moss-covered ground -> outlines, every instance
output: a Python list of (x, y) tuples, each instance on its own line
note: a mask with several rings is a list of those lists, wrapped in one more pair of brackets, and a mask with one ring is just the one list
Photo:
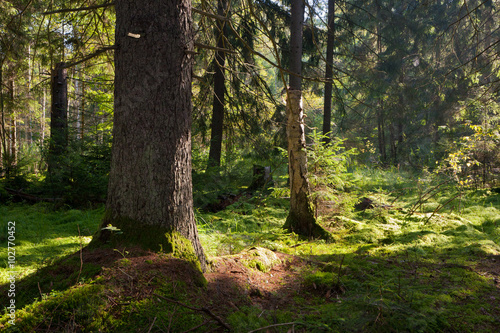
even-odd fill
[[(244, 196), (217, 213), (196, 212), (201, 240), (212, 267), (205, 275), (208, 284), (201, 283), (191, 265), (168, 254), (147, 252), (132, 248), (93, 250), (84, 248), (99, 225), (103, 210), (52, 210), (50, 206), (13, 204), (0, 207), (1, 244), (0, 257), (0, 303), (5, 307), (9, 304), (8, 221), (16, 221), (16, 325), (9, 325), (10, 316), (6, 308), (0, 320), (0, 332), (201, 332), (230, 330), (236, 332), (499, 332), (500, 327), (500, 194), (494, 189), (460, 189), (441, 182), (396, 171), (384, 172), (374, 170), (356, 174), (356, 186), (341, 195), (341, 201), (321, 203), (318, 207), (321, 224), (333, 234), (334, 241), (309, 240), (285, 233), (281, 228), (287, 216), (287, 199), (267, 194)], [(373, 207), (365, 210), (344, 209), (364, 196), (373, 200)], [(274, 256), (260, 248), (270, 249)]]

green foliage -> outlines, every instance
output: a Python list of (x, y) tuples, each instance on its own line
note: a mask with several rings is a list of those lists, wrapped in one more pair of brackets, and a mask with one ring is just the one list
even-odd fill
[(8, 206), (0, 206), (0, 244), (5, 251), (0, 252), (0, 283), (6, 282), (9, 273), (5, 270), (7, 266), (7, 225), (10, 220), (16, 223), (15, 246), (18, 270), (22, 273), (21, 277), (29, 274), (52, 263), (60, 257), (79, 251), (81, 245), (85, 245), (89, 243), (92, 235), (96, 229), (103, 213), (103, 208), (84, 211), (72, 209), (55, 211), (51, 204), (39, 204), (30, 206), (17, 204), (12, 204)]
[(495, 184), (499, 180), (494, 178), (493, 170), (496, 170), (500, 165), (500, 152), (498, 149), (500, 142), (500, 123), (494, 127), (468, 124), (465, 126), (471, 132), (471, 136), (464, 136), (454, 143), (449, 152), (448, 156), (439, 163), (436, 172), (440, 172), (449, 175), (458, 186), (463, 187), (480, 187)]
[[(300, 267), (290, 266), (302, 283), (290, 285), (284, 280), (280, 290), (271, 291), (278, 301), (281, 291), (294, 291), (292, 300), (271, 310), (250, 305), (226, 310), (213, 306), (224, 313), (223, 319), (236, 331), (247, 331), (278, 324), (273, 330), (286, 333), (292, 328), (309, 332), (386, 332), (394, 330), (412, 332), (490, 332), (496, 329), (500, 315), (496, 302), (500, 296), (488, 267), (500, 253), (500, 194), (488, 189), (463, 192), (459, 211), (457, 205), (447, 205), (429, 219), (435, 206), (447, 202), (454, 192), (443, 185), (426, 197), (424, 204), (409, 215), (409, 211), (428, 190), (440, 184), (431, 174), (414, 175), (394, 169), (388, 171), (359, 169), (353, 174), (358, 190), (370, 196), (378, 206), (364, 211), (350, 212), (348, 216), (323, 216), (322, 223), (335, 236), (335, 242), (299, 240), (295, 235), (285, 234), (281, 228), (287, 215), (287, 200), (263, 195), (243, 198), (218, 213), (196, 213), (202, 245), (209, 256), (231, 255), (242, 256), (250, 247), (261, 247), (302, 257), (306, 264)], [(84, 266), (79, 287), (68, 288), (77, 281), (80, 262), (78, 257), (60, 261), (52, 258), (78, 251), (80, 240), (76, 223), (81, 227), (83, 245), (89, 240), (85, 230), (94, 231), (103, 213), (103, 209), (90, 211), (68, 210), (53, 211), (49, 205), (34, 206), (12, 205), (0, 208), (0, 215), (6, 220), (17, 220), (18, 259), (21, 270), (40, 270), (36, 276), (24, 276), (22, 288), (26, 292), (19, 301), (18, 315), (27, 331), (36, 327), (46, 327), (51, 319), (61, 327), (79, 327), (83, 331), (124, 332), (147, 331), (156, 317), (156, 323), (171, 323), (171, 331), (185, 331), (204, 322), (203, 315), (157, 297), (132, 297), (125, 292), (132, 286), (144, 282), (144, 289), (155, 287), (155, 293), (194, 306), (204, 289), (191, 288), (183, 281), (168, 281), (168, 274), (154, 273), (159, 267), (154, 259), (144, 264), (149, 268), (140, 273), (127, 271), (134, 267), (134, 259), (122, 249), (113, 269)], [(40, 296), (37, 281), (43, 287), (49, 285), (54, 271), (62, 272), (50, 291), (43, 290), (45, 298), (32, 301)], [(249, 266), (259, 267), (253, 256), (243, 257)], [(40, 261), (62, 265), (40, 268)], [(274, 274), (273, 270), (264, 273), (254, 270), (259, 274)], [(5, 315), (0, 321), (0, 326), (7, 321)], [(72, 244), (66, 248), (64, 243), (71, 240)], [(119, 311), (111, 300), (120, 304)], [(74, 273), (63, 277), (69, 269)], [(123, 271), (134, 278), (133, 283)], [(153, 274), (137, 280), (143, 274)], [(94, 277), (100, 271), (101, 278)]]
[(330, 137), (320, 134), (315, 128), (309, 136), (311, 143), (308, 147), (308, 166), (310, 175), (309, 179), (313, 188), (327, 186), (335, 190), (343, 190), (347, 187), (351, 186), (351, 175), (348, 171), (354, 157), (358, 154), (355, 148), (346, 149), (344, 145), (344, 140), (336, 137), (330, 140), (326, 143), (324, 141)]
[(72, 141), (68, 147), (66, 153), (58, 158), (58, 168), (51, 173), (47, 173), (45, 180), (44, 188), (42, 188), (43, 194), (60, 198), (67, 204), (75, 206), (87, 206), (93, 203), (100, 203), (104, 202), (106, 197), (108, 176), (110, 167), (111, 153), (111, 137), (105, 137), (102, 142), (97, 143), (90, 138)]

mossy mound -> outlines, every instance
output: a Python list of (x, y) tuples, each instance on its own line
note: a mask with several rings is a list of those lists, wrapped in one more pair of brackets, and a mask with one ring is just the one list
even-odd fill
[(113, 224), (105, 222), (111, 220), (106, 213), (104, 221), (89, 246), (95, 248), (103, 246), (112, 248), (128, 246), (137, 246), (145, 250), (170, 254), (177, 258), (185, 260), (191, 263), (201, 271), (205, 269), (205, 263), (200, 263), (193, 247), (192, 243), (178, 232), (161, 226), (149, 225), (127, 218), (120, 218), (112, 219)]
[(260, 247), (252, 247), (237, 254), (221, 257), (216, 257), (211, 259), (209, 271), (213, 271), (216, 270), (220, 262), (225, 261), (231, 261), (238, 262), (242, 264), (246, 267), (251, 269), (255, 269), (265, 273), (266, 272), (270, 271), (273, 267), (282, 263), (278, 256), (272, 251), (268, 249)]

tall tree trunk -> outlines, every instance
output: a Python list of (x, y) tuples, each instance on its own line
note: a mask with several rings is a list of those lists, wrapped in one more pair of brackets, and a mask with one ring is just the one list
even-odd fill
[(101, 226), (112, 225), (122, 230), (120, 236), (105, 228), (101, 229), (94, 238), (95, 244), (109, 241), (113, 244), (134, 244), (150, 249), (176, 253), (183, 256), (189, 256), (195, 262), (199, 261), (203, 270), (206, 264), (205, 256), (199, 239), (194, 217), (192, 191), (191, 164), (191, 81), (193, 62), (193, 40), (190, 0), (120, 0), (115, 3), (116, 15), (115, 87), (113, 143), (106, 212)]
[[(386, 128), (385, 124), (385, 120), (386, 116), (384, 108), (384, 103), (382, 98), (379, 98), (378, 102), (377, 115), (377, 131), (379, 151), (381, 162), (386, 165), (387, 161), (386, 138), (385, 132)], [(382, 27), (382, 20), (380, 12), (381, 10), (380, 4), (376, 3), (376, 11), (379, 21), (376, 27), (376, 47), (379, 57), (382, 53), (382, 37), (381, 33)]]
[(81, 85), (80, 106), (80, 114), (79, 121), (80, 131), (79, 135), (81, 140), (83, 140), (85, 131), (85, 101), (86, 103), (85, 96), (86, 87), (85, 82), (85, 65), (82, 69), (81, 80)]
[(386, 163), (387, 160), (386, 147), (384, 117), (382, 105), (379, 105), (377, 111), (377, 133), (379, 150), (381, 161), (382, 163)]
[(285, 229), (307, 237), (326, 237), (327, 233), (317, 222), (315, 218), (310, 200), (310, 188), (307, 176), (307, 159), (304, 126), (304, 117), (301, 100), (302, 96), (301, 88), (302, 50), (302, 32), (304, 12), (304, 2), (301, 0), (293, 0), (291, 4), (290, 68), (291, 74), (289, 80), (289, 89), (287, 89), (287, 103), (286, 107), (287, 117), (288, 156), (289, 160), (290, 196), (290, 211), (284, 226)]
[(45, 86), (43, 89), (42, 109), (42, 116), (40, 124), (41, 136), (41, 141), (42, 143), (45, 142), (45, 134), (46, 114), (46, 98), (47, 94)]
[(67, 90), (67, 72), (64, 61), (56, 64), (52, 72), (51, 91), (51, 103), (50, 142), (48, 161), (48, 171), (51, 176), (54, 176), (60, 168), (60, 164), (61, 158), (66, 150), (68, 139), (68, 126), (67, 111), (68, 107)]
[(396, 125), (393, 121), (389, 126), (389, 144), (391, 159), (390, 159), (393, 164), (396, 164), (397, 158), (396, 136)]
[[(331, 124), (332, 102), (333, 80), (333, 56), (335, 37), (335, 25), (334, 21), (335, 15), (335, 0), (328, 0), (328, 35), (327, 39), (326, 62), (324, 97), (323, 131), (323, 135), (326, 136), (331, 132)], [(330, 137), (324, 139), (325, 144), (326, 143), (330, 142)]]
[[(215, 52), (214, 64), (215, 70), (213, 81), (214, 85), (213, 109), (211, 125), (211, 135), (210, 148), (208, 162), (208, 168), (215, 167), (219, 167), (221, 164), (223, 129), (225, 98), (225, 76), (224, 72), (225, 60), (225, 53), (220, 50)], [(225, 22), (218, 19), (217, 24), (218, 35), (217, 40), (217, 48), (225, 48)], [(227, 8), (227, 0), (218, 0), (218, 15), (224, 16)]]
[(9, 96), (11, 108), (10, 113), (10, 130), (9, 153), (9, 165), (8, 170), (12, 170), (17, 164), (17, 139), (18, 135), (17, 130), (17, 126), (16, 111), (14, 107), (15, 101), (15, 87), (14, 80), (10, 78), (9, 83)]
[(3, 89), (3, 63), (0, 63), (0, 109), (1, 113), (0, 136), (1, 141), (0, 154), (0, 176), (4, 176), (5, 161), (7, 150), (6, 136), (5, 117), (5, 109)]

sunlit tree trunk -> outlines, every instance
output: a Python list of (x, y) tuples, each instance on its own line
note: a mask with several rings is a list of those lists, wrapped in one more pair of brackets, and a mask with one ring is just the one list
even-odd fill
[(287, 117), (287, 130), (290, 188), (290, 211), (284, 226), (285, 229), (307, 237), (324, 237), (327, 233), (320, 227), (315, 218), (310, 200), (310, 188), (307, 176), (307, 159), (304, 126), (304, 115), (301, 102), (302, 94), (301, 88), (302, 50), (302, 32), (304, 12), (304, 2), (301, 0), (293, 0), (291, 8), (290, 65), (290, 71), (296, 75), (290, 75), (289, 82), (289, 87), (287, 90), (287, 103), (286, 107)]
[[(327, 39), (326, 62), (325, 82), (324, 95), (324, 104), (323, 127), (323, 135), (327, 136), (331, 131), (331, 124), (332, 102), (333, 80), (333, 59), (335, 36), (335, 25), (334, 21), (335, 15), (335, 0), (328, 0), (328, 35)], [(330, 141), (329, 137), (324, 140), (326, 144)]]
[(195, 261), (199, 260), (203, 270), (206, 261), (199, 239), (194, 217), (192, 191), (191, 164), (191, 85), (193, 61), (193, 39), (191, 13), (191, 4), (189, 0), (121, 0), (116, 2), (116, 28), (114, 121), (112, 158), (105, 217), (101, 226), (113, 225), (124, 233), (117, 235), (108, 229), (100, 230), (94, 238), (94, 243), (109, 242), (116, 244), (132, 244), (154, 250), (162, 250), (166, 252), (191, 252)]

